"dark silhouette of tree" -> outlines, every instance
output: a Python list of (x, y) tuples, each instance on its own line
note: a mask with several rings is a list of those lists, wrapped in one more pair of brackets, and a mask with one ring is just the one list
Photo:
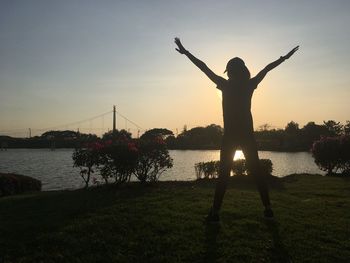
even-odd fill
[(343, 126), (344, 134), (349, 135), (350, 135), (350, 121), (348, 120), (347, 120), (345, 125)]
[(299, 124), (293, 121), (292, 121), (290, 122), (289, 122), (285, 128), (285, 132), (289, 134), (297, 134), (299, 131)]
[(285, 131), (282, 145), (282, 149), (284, 149), (292, 151), (301, 151), (303, 150), (303, 146), (301, 140), (300, 141), (301, 136), (299, 135), (301, 135), (299, 127), (299, 124), (293, 121), (290, 121), (285, 128), (284, 132)]
[[(309, 151), (314, 141), (319, 140), (322, 136), (331, 137), (345, 134), (350, 135), (350, 122), (348, 119), (344, 125), (331, 119), (330, 121), (326, 121), (322, 124), (317, 124), (314, 122), (309, 122), (300, 129), (299, 124), (293, 121), (289, 122), (284, 129), (271, 129), (269, 124), (263, 124), (254, 132), (259, 150), (282, 151)], [(170, 130), (163, 128), (154, 128), (144, 133), (140, 138), (149, 138), (161, 136), (166, 143), (169, 149), (219, 149), (221, 144), (223, 133), (223, 128), (218, 125), (212, 124), (206, 127), (196, 127), (190, 130), (184, 129), (176, 138)], [(65, 131), (49, 131), (44, 133), (40, 136), (34, 136), (30, 138), (14, 138), (10, 136), (0, 135), (0, 146), (4, 145), (8, 148), (49, 148), (52, 141), (54, 141), (57, 148), (71, 148), (80, 147), (89, 142), (93, 142), (99, 139), (96, 134), (86, 134), (74, 131), (67, 130)], [(115, 131), (117, 132), (109, 131), (102, 136), (103, 140), (117, 139), (121, 137), (131, 139), (131, 134), (125, 130)]]
[(164, 140), (165, 140), (170, 136), (174, 136), (173, 132), (170, 130), (163, 128), (154, 128), (145, 132), (140, 138), (143, 139), (151, 139), (156, 137), (160, 137)]
[(179, 149), (186, 149), (184, 148), (193, 149), (211, 149), (219, 147), (222, 138), (223, 130), (221, 126), (213, 124), (206, 127), (196, 127), (189, 130), (185, 130), (181, 133), (180, 133), (176, 139), (176, 143)]
[(65, 139), (76, 139), (78, 137), (79, 133), (80, 132), (77, 132), (69, 130), (64, 130), (66, 131), (50, 131), (46, 132), (41, 135), (42, 138), (48, 138)]
[(102, 139), (104, 140), (108, 140), (119, 139), (123, 137), (127, 139), (131, 139), (131, 133), (123, 129), (122, 130), (110, 131), (104, 134), (103, 133)]
[(329, 134), (327, 135), (332, 136), (337, 136), (341, 135), (343, 128), (343, 127), (340, 123), (333, 120), (328, 120), (323, 122), (327, 129)]
[(305, 150), (309, 150), (311, 147), (314, 141), (318, 140), (322, 137), (320, 136), (327, 136), (328, 134), (328, 129), (324, 126), (326, 125), (318, 125), (314, 123), (316, 122), (308, 122), (301, 130), (302, 135), (301, 138), (305, 146)]
[(258, 131), (266, 131), (271, 130), (271, 125), (267, 123), (263, 124), (258, 127)]
[(284, 130), (280, 129), (274, 129), (268, 130), (270, 129), (263, 130), (265, 129), (260, 129), (256, 131), (255, 130), (255, 134), (259, 150), (260, 149), (275, 151), (278, 151), (282, 149), (282, 147), (284, 140), (284, 134), (285, 134)]

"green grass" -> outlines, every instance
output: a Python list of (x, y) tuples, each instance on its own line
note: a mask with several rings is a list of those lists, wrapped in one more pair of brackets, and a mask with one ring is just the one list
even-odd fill
[(271, 189), (271, 197), (277, 221), (276, 223), (267, 223), (262, 218), (262, 207), (256, 190), (249, 178), (233, 178), (226, 194), (222, 211), (220, 227), (203, 225), (203, 219), (211, 205), (215, 183), (206, 181), (198, 182), (167, 182), (145, 187), (135, 183), (119, 188), (112, 186), (95, 188), (87, 190), (46, 192), (0, 198), (0, 262), (169, 262), (350, 262), (350, 178), (328, 177), (299, 175), (276, 180)]

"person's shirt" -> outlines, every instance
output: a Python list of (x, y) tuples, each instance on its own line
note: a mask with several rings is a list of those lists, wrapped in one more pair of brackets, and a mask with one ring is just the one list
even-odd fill
[(248, 81), (244, 82), (230, 79), (223, 81), (216, 87), (222, 91), (222, 102), (223, 112), (224, 126), (225, 132), (243, 133), (253, 132), (253, 122), (251, 112), (251, 101), (253, 93), (257, 86), (257, 84), (254, 78), (253, 78)]

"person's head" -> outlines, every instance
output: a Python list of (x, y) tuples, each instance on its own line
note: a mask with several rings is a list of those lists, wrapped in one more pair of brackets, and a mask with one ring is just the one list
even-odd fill
[(227, 72), (229, 79), (235, 79), (241, 81), (246, 81), (250, 79), (250, 73), (248, 69), (245, 65), (244, 61), (240, 58), (238, 57), (234, 57), (236, 58), (231, 59), (227, 64), (225, 72)]

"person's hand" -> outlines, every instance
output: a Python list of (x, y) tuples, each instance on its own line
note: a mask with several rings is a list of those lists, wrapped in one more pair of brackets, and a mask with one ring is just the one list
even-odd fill
[(299, 46), (297, 46), (291, 50), (286, 56), (284, 56), (285, 59), (289, 59), (299, 48)]
[(177, 36), (174, 41), (175, 43), (175, 44), (179, 47), (175, 49), (181, 54), (185, 54), (186, 50), (183, 46), (179, 38)]

